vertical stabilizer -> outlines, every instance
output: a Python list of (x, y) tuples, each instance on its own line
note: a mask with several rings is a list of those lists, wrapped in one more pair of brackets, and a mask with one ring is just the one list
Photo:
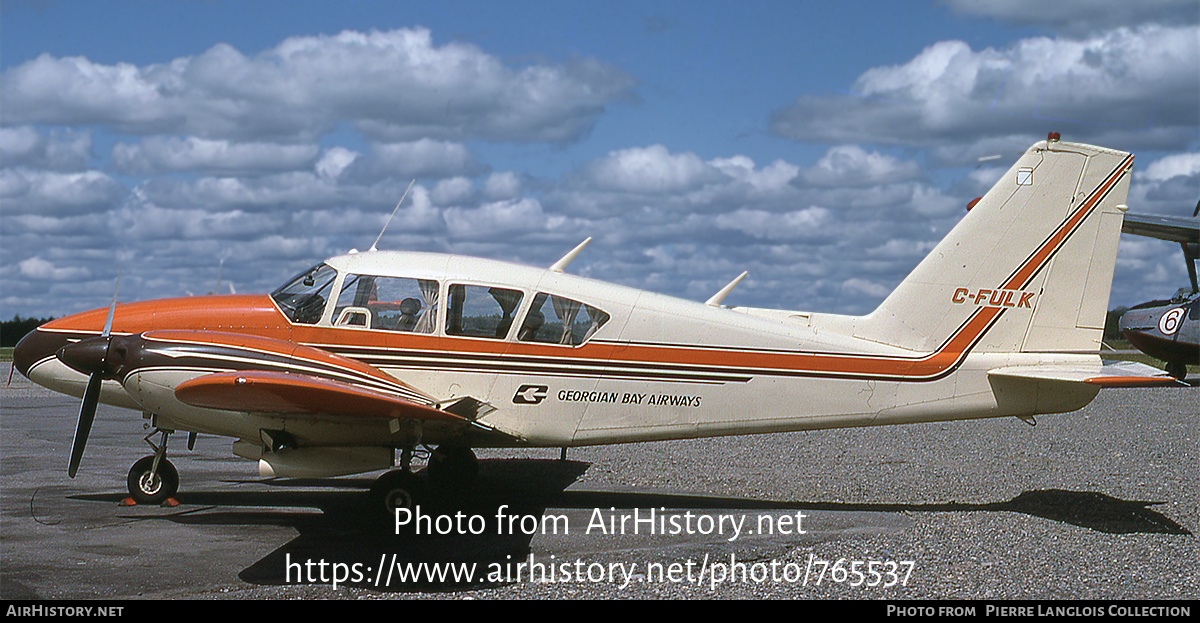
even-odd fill
[(1133, 157), (1126, 153), (1088, 145), (1060, 142), (1053, 139), (1033, 145), (877, 309), (856, 326), (857, 337), (925, 352), (947, 347), (978, 352), (1030, 352), (1097, 351), (1103, 328)]

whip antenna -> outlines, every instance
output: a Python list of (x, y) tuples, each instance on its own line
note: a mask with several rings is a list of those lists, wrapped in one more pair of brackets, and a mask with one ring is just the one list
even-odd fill
[(379, 242), (398, 209), (415, 183), (415, 178), (414, 178), (395, 207), (377, 238), (368, 251), (376, 251), (378, 242)]

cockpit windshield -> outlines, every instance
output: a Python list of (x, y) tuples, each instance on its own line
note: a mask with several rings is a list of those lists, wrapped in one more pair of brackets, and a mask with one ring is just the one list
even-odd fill
[(326, 264), (320, 264), (302, 272), (270, 295), (292, 322), (304, 324), (315, 324), (320, 320), (333, 283), (337, 276), (337, 271)]

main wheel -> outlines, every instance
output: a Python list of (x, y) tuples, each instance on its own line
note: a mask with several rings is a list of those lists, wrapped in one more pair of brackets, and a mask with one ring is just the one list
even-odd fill
[(1187, 369), (1185, 364), (1174, 362), (1168, 362), (1165, 367), (1166, 371), (1172, 376), (1181, 380), (1187, 377)]
[(154, 456), (148, 456), (139, 460), (132, 466), (127, 479), (128, 489), (134, 500), (140, 504), (160, 504), (177, 492), (179, 480), (178, 473), (175, 467), (165, 458), (159, 461), (157, 472), (151, 471), (154, 461)]
[(394, 470), (382, 474), (371, 486), (369, 494), (373, 507), (383, 512), (389, 519), (395, 517), (396, 510), (400, 508), (414, 509), (424, 501), (425, 488), (422, 479), (411, 472), (403, 470)]
[(462, 446), (442, 445), (431, 453), (427, 467), (430, 479), (434, 484), (440, 487), (460, 488), (471, 485), (475, 480), (478, 474), (478, 464), (476, 456), (470, 448)]

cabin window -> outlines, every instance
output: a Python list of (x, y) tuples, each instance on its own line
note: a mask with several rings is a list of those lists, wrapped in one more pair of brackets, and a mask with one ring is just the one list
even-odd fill
[(431, 280), (347, 274), (343, 282), (333, 315), (334, 326), (353, 326), (382, 330), (423, 333), (433, 333), (438, 302), (438, 282)]
[(315, 324), (320, 320), (337, 274), (336, 270), (324, 263), (301, 273), (270, 295), (286, 316), (294, 323), (307, 324)]
[(610, 319), (608, 314), (594, 307), (569, 299), (540, 292), (535, 298), (518, 334), (518, 339), (522, 341), (569, 345), (579, 345), (585, 342), (602, 326)]
[(450, 286), (448, 293), (446, 334), (451, 335), (501, 339), (507, 336), (513, 323), (513, 314), (520, 304), (523, 294), (519, 291), (493, 287), (455, 284)]

